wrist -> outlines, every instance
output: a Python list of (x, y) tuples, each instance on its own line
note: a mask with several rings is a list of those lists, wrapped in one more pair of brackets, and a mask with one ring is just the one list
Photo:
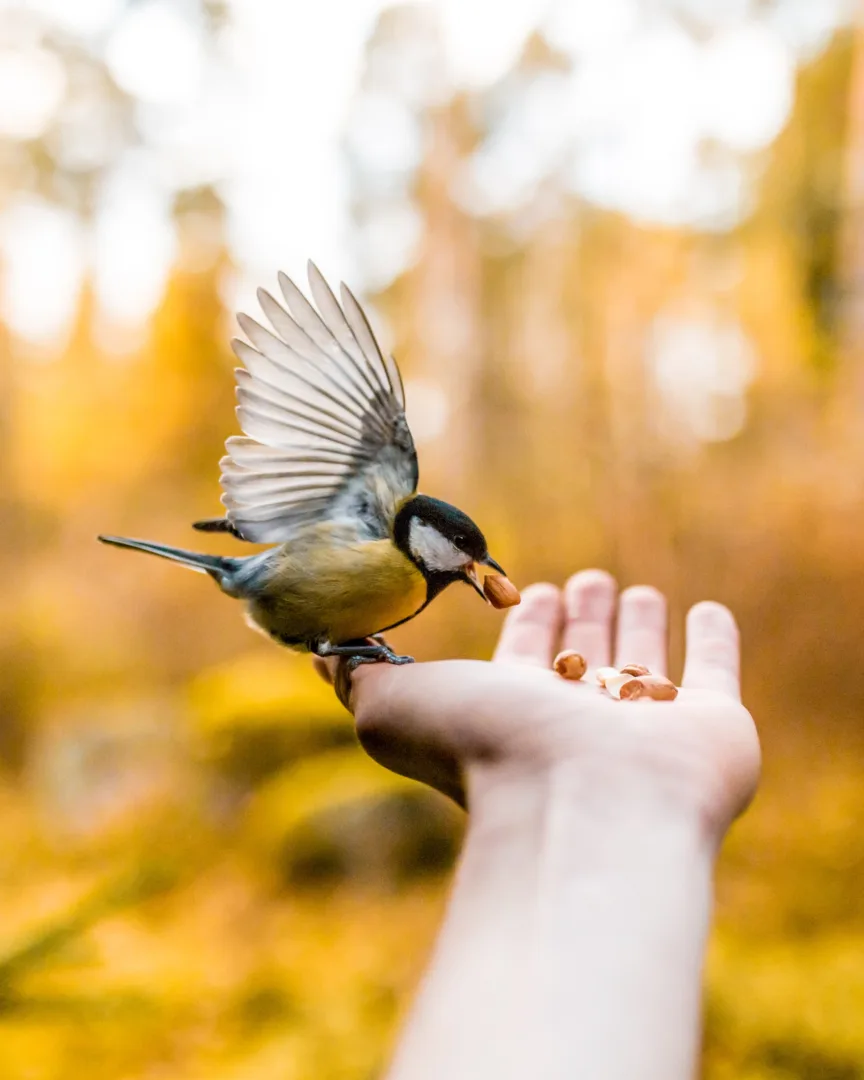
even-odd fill
[(515, 843), (529, 835), (539, 857), (549, 844), (594, 849), (606, 861), (617, 862), (631, 854), (647, 855), (655, 848), (680, 849), (683, 857), (698, 857), (712, 865), (725, 831), (705, 799), (705, 788), (689, 776), (645, 770), (644, 763), (593, 761), (589, 753), (550, 762), (504, 760), (472, 763), (465, 770), (469, 815), (469, 833), (495, 843)]
[(692, 1075), (698, 1053), (702, 963), (709, 923), (715, 843), (702, 815), (663, 784), (609, 769), (585, 755), (542, 762), (537, 754), (523, 754), (463, 764), (469, 809), (468, 830), (445, 923), (436, 950), (431, 978), (421, 992), (418, 1027), (409, 1030), (391, 1074), (394, 1079), (449, 1076), (461, 1080), (487, 1073), (506, 1080), (539, 1074), (551, 1080), (587, 1075), (612, 1080), (683, 1080)]
[[(471, 1000), (490, 1000), (487, 1046), (500, 1041), (502, 1057), (495, 1075), (602, 1076), (608, 1080), (666, 1080), (691, 1076), (698, 1053), (701, 975), (710, 917), (715, 844), (701, 817), (664, 797), (636, 798), (609, 784), (604, 769), (594, 773), (564, 760), (542, 769), (496, 765), (473, 765), (468, 778), (470, 816), (443, 948), (471, 949), (477, 965), (476, 985), (466, 987)], [(451, 1034), (461, 1023), (457, 1009), (441, 1027)], [(628, 1017), (628, 1040), (620, 1038), (621, 1017)], [(507, 1036), (501, 1036), (501, 1016), (506, 1017)], [(530, 1039), (530, 1031), (543, 1032), (540, 1042)]]

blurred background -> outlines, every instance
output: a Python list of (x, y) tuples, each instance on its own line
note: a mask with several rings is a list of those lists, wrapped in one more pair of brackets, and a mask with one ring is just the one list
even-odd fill
[[(857, 5), (839, 0), (455, 0), (403, 5), (361, 0), (0, 0), (0, 764), (0, 1074), (6, 1080), (370, 1080), (379, 1075), (439, 921), (462, 821), (444, 802), (365, 760), (348, 718), (303, 661), (248, 632), (235, 606), (202, 577), (96, 545), (99, 530), (196, 546), (188, 522), (218, 512), (218, 457), (234, 426), (231, 339), (236, 309), (257, 313), (253, 290), (283, 269), (302, 281), (307, 257), (367, 299), (375, 325), (403, 365), (425, 490), (456, 502), (482, 522), (495, 553), (519, 584), (604, 565), (624, 584), (650, 580), (670, 595), (676, 665), (685, 608), (704, 596), (731, 604), (744, 627), (746, 699), (760, 721), (767, 756), (764, 789), (725, 850), (709, 964), (704, 1076), (710, 1080), (853, 1080), (864, 1076), (864, 336), (864, 28)], [(395, 641), (421, 658), (488, 655), (501, 617), (455, 588)]]

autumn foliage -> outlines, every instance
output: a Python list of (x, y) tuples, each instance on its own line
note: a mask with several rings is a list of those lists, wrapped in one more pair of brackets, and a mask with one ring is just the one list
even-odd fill
[[(0, 1069), (3, 1080), (270, 1080), (369, 1080), (379, 1072), (435, 931), (462, 827), (459, 811), (369, 761), (356, 744), (350, 719), (307, 663), (248, 632), (239, 609), (201, 576), (96, 545), (100, 530), (199, 547), (189, 522), (218, 512), (217, 461), (234, 426), (230, 319), (220, 287), (232, 261), (217, 194), (197, 190), (177, 203), (178, 259), (163, 299), (140, 341), (119, 354), (101, 337), (91, 292), (84, 292), (71, 340), (49, 357), (0, 329), (0, 563), (4, 583), (0, 630)], [(660, 229), (564, 196), (521, 231), (466, 209), (452, 195), (457, 164), (483, 134), (478, 102), (461, 96), (429, 109), (425, 155), (413, 186), (424, 229), (416, 262), (373, 298), (409, 384), (409, 414), (424, 410), (423, 387), (434, 386), (449, 410), (439, 436), (421, 444), (421, 485), (482, 521), (495, 553), (518, 586), (599, 564), (625, 584), (649, 580), (670, 596), (679, 664), (681, 616), (691, 602), (710, 596), (731, 606), (743, 625), (745, 696), (765, 740), (765, 781), (755, 807), (734, 830), (720, 867), (717, 921), (708, 964), (705, 1075), (709, 1080), (849, 1080), (864, 1076), (864, 459), (861, 219), (860, 40), (848, 29), (800, 71), (794, 111), (781, 137), (753, 165), (754, 210), (730, 230)], [(420, 658), (488, 654), (502, 616), (455, 588), (393, 640)], [(561, 62), (535, 39), (521, 61), (527, 71)], [(698, 383), (701, 348), (718, 349), (718, 378)], [(207, 537), (209, 550), (236, 551), (233, 541)], [(208, 223), (208, 258), (200, 257), (201, 221)], [(752, 363), (749, 374), (729, 381), (722, 373)]]

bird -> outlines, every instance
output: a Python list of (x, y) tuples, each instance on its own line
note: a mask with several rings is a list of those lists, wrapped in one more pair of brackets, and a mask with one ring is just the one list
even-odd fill
[(486, 599), (476, 567), (485, 566), (505, 577), (478, 525), (460, 508), (418, 491), (419, 475), (416, 447), (406, 418), (404, 385), (396, 359), (382, 350), (359, 302), (344, 283), (340, 285), (340, 302), (312, 261), (307, 266), (311, 302), (285, 273), (277, 274), (284, 305), (262, 288), (256, 294), (270, 328), (242, 313), (236, 317), (246, 339), (235, 338), (230, 344), (244, 367), (235, 369), (238, 421), (243, 434), (228, 437), (220, 464), (223, 516), (193, 522), (193, 528), (206, 533), (226, 533), (241, 541), (272, 546), (261, 552), (243, 556), (210, 555), (128, 537), (100, 535), (102, 543), (152, 554), (209, 575), (226, 595), (245, 602), (248, 623), (282, 646), (321, 657), (342, 657), (350, 670), (362, 663), (411, 664), (413, 657), (396, 654), (381, 635), (419, 615), (450, 583), (465, 582)]

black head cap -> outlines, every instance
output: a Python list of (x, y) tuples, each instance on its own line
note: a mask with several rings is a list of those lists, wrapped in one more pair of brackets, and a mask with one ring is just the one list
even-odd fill
[(425, 495), (417, 495), (402, 506), (394, 521), (394, 542), (423, 572), (430, 584), (430, 590), (436, 592), (453, 581), (464, 580), (478, 588), (473, 566), (474, 562), (487, 565), (503, 573), (501, 569), (489, 555), (486, 540), (480, 529), (467, 514), (452, 505)]

